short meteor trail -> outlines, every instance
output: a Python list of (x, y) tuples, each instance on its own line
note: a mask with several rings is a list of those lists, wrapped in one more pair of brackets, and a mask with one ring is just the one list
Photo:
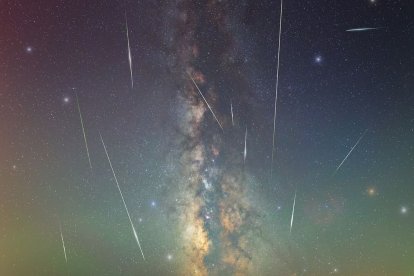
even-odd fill
[(247, 126), (246, 129), (245, 133), (244, 146), (244, 163), (245, 163), (247, 155)]
[(368, 130), (367, 128), (364, 132), (359, 138), (355, 144), (348, 153), (343, 160), (338, 166), (335, 171), (333, 175), (335, 175), (343, 164), (347, 159), (352, 152), (362, 139), (365, 135)]
[(62, 243), (63, 250), (66, 263), (68, 262), (67, 257), (65, 244), (62, 230), (61, 224), (59, 224), (60, 232), (61, 239)]
[(77, 102), (78, 114), (79, 112), (80, 119), (83, 135), (84, 140), (85, 144), (86, 150), (87, 155), (90, 167), (91, 171), (92, 170), (92, 166), (89, 152), (87, 140), (84, 125), (82, 115), (80, 107), (79, 100), (76, 92), (75, 94)]
[(231, 103), (230, 107), (231, 111), (231, 114), (232, 126), (234, 126), (234, 118), (233, 109), (232, 100)]
[(360, 28), (354, 28), (346, 30), (346, 32), (360, 32), (374, 30), (380, 29), (380, 27), (364, 27)]
[(133, 224), (130, 214), (125, 201), (120, 187), (114, 170), (105, 144), (103, 140), (101, 133), (100, 135), (101, 141), (105, 151), (108, 161), (114, 177), (117, 187), (124, 205), (127, 215), (129, 219), (130, 223), (134, 236), (139, 248), (141, 253), (144, 260), (145, 261), (146, 261), (138, 236), (138, 235)]
[(297, 192), (295, 189), (295, 193), (294, 198), (292, 211), (290, 225), (290, 232), (291, 234), (293, 224), (294, 214), (295, 208), (296, 196)]
[(208, 102), (206, 100), (200, 89), (190, 74), (187, 72), (190, 78), (197, 89), (199, 93), (208, 107), (212, 114), (215, 119), (219, 125), (222, 130), (224, 131), (223, 127), (222, 126), (212, 109)]
[(133, 88), (134, 84), (133, 79), (132, 62), (132, 58), (130, 46), (129, 33), (127, 18), (127, 14), (125, 10), (125, 17), (126, 33), (127, 39), (128, 53), (128, 57), (130, 73), (131, 84), (131, 88)]
[(279, 26), (278, 46), (277, 63), (276, 82), (275, 97), (274, 108), (273, 129), (272, 147), (271, 160), (271, 177), (272, 179), (273, 171), (274, 154), (275, 142), (275, 137), (276, 117), (276, 112), (277, 104), (278, 92), (279, 78), (280, 58), (281, 39), (282, 25), (283, 5), (283, 0), (281, 0)]

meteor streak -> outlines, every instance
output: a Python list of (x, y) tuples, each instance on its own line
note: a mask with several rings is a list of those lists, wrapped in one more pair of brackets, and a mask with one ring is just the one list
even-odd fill
[(246, 129), (245, 135), (244, 146), (244, 163), (245, 163), (247, 155), (247, 126)]
[(231, 112), (232, 126), (234, 126), (234, 118), (233, 109), (232, 100), (231, 102), (231, 106), (230, 104)]
[(130, 73), (131, 84), (131, 88), (133, 88), (134, 84), (133, 79), (132, 62), (132, 58), (130, 46), (129, 33), (127, 18), (127, 14), (125, 10), (125, 16), (126, 34), (127, 38), (128, 52), (128, 57)]
[(364, 132), (359, 138), (355, 144), (348, 153), (343, 160), (338, 166), (335, 171), (333, 175), (335, 175), (340, 168), (347, 159), (354, 149), (359, 143), (365, 135), (368, 130), (367, 128)]
[(61, 224), (59, 224), (61, 238), (63, 250), (66, 263), (68, 262), (67, 257), (65, 244), (63, 235), (62, 230)]
[(139, 248), (141, 253), (144, 260), (145, 261), (146, 261), (138, 236), (138, 235), (133, 224), (130, 214), (125, 201), (117, 178), (110, 159), (106, 146), (104, 142), (101, 133), (100, 135), (101, 141), (105, 151), (108, 161), (114, 177), (118, 190), (122, 200), (132, 229), (134, 236)]
[(291, 234), (293, 224), (294, 214), (295, 208), (296, 196), (297, 192), (295, 189), (295, 193), (294, 198), (292, 211), (290, 225), (290, 232)]
[(354, 28), (346, 30), (346, 32), (358, 32), (367, 31), (380, 29), (380, 27), (364, 27), (360, 28)]
[(217, 118), (211, 107), (207, 101), (206, 100), (204, 96), (196, 83), (190, 74), (187, 72), (190, 78), (197, 89), (199, 93), (208, 107), (212, 114), (215, 119), (219, 125), (222, 130), (224, 131), (224, 130), (221, 124)]
[(272, 147), (271, 160), (271, 177), (272, 179), (273, 169), (274, 155), (275, 141), (275, 137), (276, 117), (276, 113), (277, 103), (278, 93), (279, 77), (280, 57), (281, 39), (282, 25), (283, 5), (283, 0), (281, 0), (279, 26), (278, 48), (277, 61), (276, 84), (275, 97), (274, 108), (273, 129)]
[(79, 112), (80, 119), (83, 135), (84, 140), (85, 144), (86, 150), (87, 155), (91, 171), (92, 169), (92, 168), (90, 156), (88, 146), (85, 130), (82, 116), (79, 102), (78, 97), (76, 92), (75, 94), (77, 102), (78, 114)]

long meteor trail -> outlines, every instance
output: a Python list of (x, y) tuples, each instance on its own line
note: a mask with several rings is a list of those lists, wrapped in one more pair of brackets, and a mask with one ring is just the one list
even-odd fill
[(132, 58), (130, 45), (129, 32), (127, 18), (127, 14), (125, 10), (125, 19), (126, 33), (127, 39), (128, 53), (128, 57), (130, 73), (131, 84), (131, 88), (133, 88), (134, 84), (133, 79), (132, 62)]
[(283, 6), (283, 0), (281, 0), (280, 10), (279, 27), (278, 46), (277, 63), (276, 82), (275, 97), (274, 108), (273, 129), (272, 147), (271, 160), (271, 177), (272, 179), (273, 171), (274, 155), (275, 141), (275, 137), (276, 117), (277, 104), (278, 92), (279, 78), (280, 58), (281, 38), (282, 26)]
[(212, 114), (215, 119), (222, 130), (224, 131), (224, 130), (221, 124), (213, 111), (211, 107), (205, 98), (200, 89), (190, 74), (187, 72), (190, 78), (197, 89), (199, 93), (208, 107)]
[(296, 196), (297, 192), (295, 189), (295, 193), (294, 198), (292, 211), (290, 225), (290, 232), (291, 234), (293, 224), (294, 214), (295, 208)]
[(362, 139), (365, 135), (368, 130), (367, 128), (364, 132), (359, 138), (355, 144), (348, 153), (342, 161), (337, 167), (333, 175), (335, 175), (352, 152)]
[(87, 140), (84, 126), (83, 119), (80, 107), (79, 100), (76, 92), (75, 94), (77, 102), (78, 114), (79, 112), (80, 119), (83, 135), (86, 151), (90, 167), (91, 171), (92, 170), (92, 166), (89, 152)]
[(122, 200), (132, 229), (134, 236), (139, 248), (141, 253), (144, 260), (145, 262), (146, 260), (140, 243), (139, 238), (134, 226), (128, 209), (125, 201), (117, 178), (110, 159), (106, 146), (104, 142), (101, 133), (100, 135), (101, 141), (105, 151), (108, 161), (114, 177), (118, 190)]
[(61, 224), (59, 224), (60, 232), (61, 239), (63, 250), (64, 255), (66, 263), (68, 262), (67, 257), (65, 244), (62, 230)]

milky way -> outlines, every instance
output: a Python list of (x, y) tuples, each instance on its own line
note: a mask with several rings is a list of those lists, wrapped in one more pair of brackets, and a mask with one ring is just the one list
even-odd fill
[[(191, 1), (182, 1), (178, 6), (176, 21), (176, 34), (173, 45), (178, 53), (174, 71), (182, 78), (179, 82), (180, 90), (178, 96), (179, 108), (182, 114), (179, 123), (182, 136), (178, 146), (183, 148), (180, 160), (182, 174), (179, 180), (178, 194), (182, 207), (180, 218), (183, 229), (183, 244), (187, 258), (183, 268), (184, 274), (204, 275), (226, 273), (243, 276), (249, 272), (252, 262), (250, 233), (254, 231), (255, 224), (252, 205), (246, 194), (246, 180), (242, 154), (236, 154), (243, 151), (234, 140), (237, 136), (226, 134), (232, 131), (232, 114), (225, 112), (218, 112), (217, 119), (213, 112), (206, 112), (211, 108), (207, 102), (211, 102), (214, 110), (220, 110), (220, 102), (228, 102), (227, 94), (215, 85), (214, 74), (225, 76), (231, 74), (238, 69), (238, 65), (230, 61), (235, 59), (230, 50), (234, 41), (231, 36), (226, 13), (229, 7), (223, 3), (213, 1), (203, 4), (195, 4)], [(208, 31), (211, 36), (221, 38), (210, 42), (198, 38)], [(223, 133), (218, 129), (207, 127), (215, 121), (223, 121)], [(203, 66), (202, 57), (214, 53), (218, 55), (209, 59), (210, 67)], [(207, 92), (206, 99), (200, 98), (199, 87)], [(212, 65), (217, 67), (214, 73), (207, 71)], [(186, 74), (190, 75), (191, 82), (186, 78)], [(235, 95), (235, 97), (242, 98), (243, 94)]]

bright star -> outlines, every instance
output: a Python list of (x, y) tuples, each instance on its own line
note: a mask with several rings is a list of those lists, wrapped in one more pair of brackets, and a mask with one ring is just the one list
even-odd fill
[(155, 201), (151, 201), (151, 206), (154, 207), (156, 206), (156, 202)]
[(65, 103), (69, 103), (70, 102), (70, 98), (66, 96), (63, 98), (63, 102)]
[(173, 256), (170, 254), (167, 255), (167, 260), (170, 261), (173, 259)]
[(373, 197), (377, 195), (377, 192), (375, 188), (373, 187), (368, 187), (366, 193), (367, 191), (368, 196)]
[(407, 214), (408, 210), (409, 209), (405, 206), (402, 206), (400, 210), (400, 213), (403, 214)]
[(315, 62), (319, 64), (322, 62), (322, 57), (319, 55), (318, 54), (315, 58)]
[(33, 48), (31, 46), (27, 46), (26, 48), (26, 52), (28, 53), (32, 53), (33, 52)]

